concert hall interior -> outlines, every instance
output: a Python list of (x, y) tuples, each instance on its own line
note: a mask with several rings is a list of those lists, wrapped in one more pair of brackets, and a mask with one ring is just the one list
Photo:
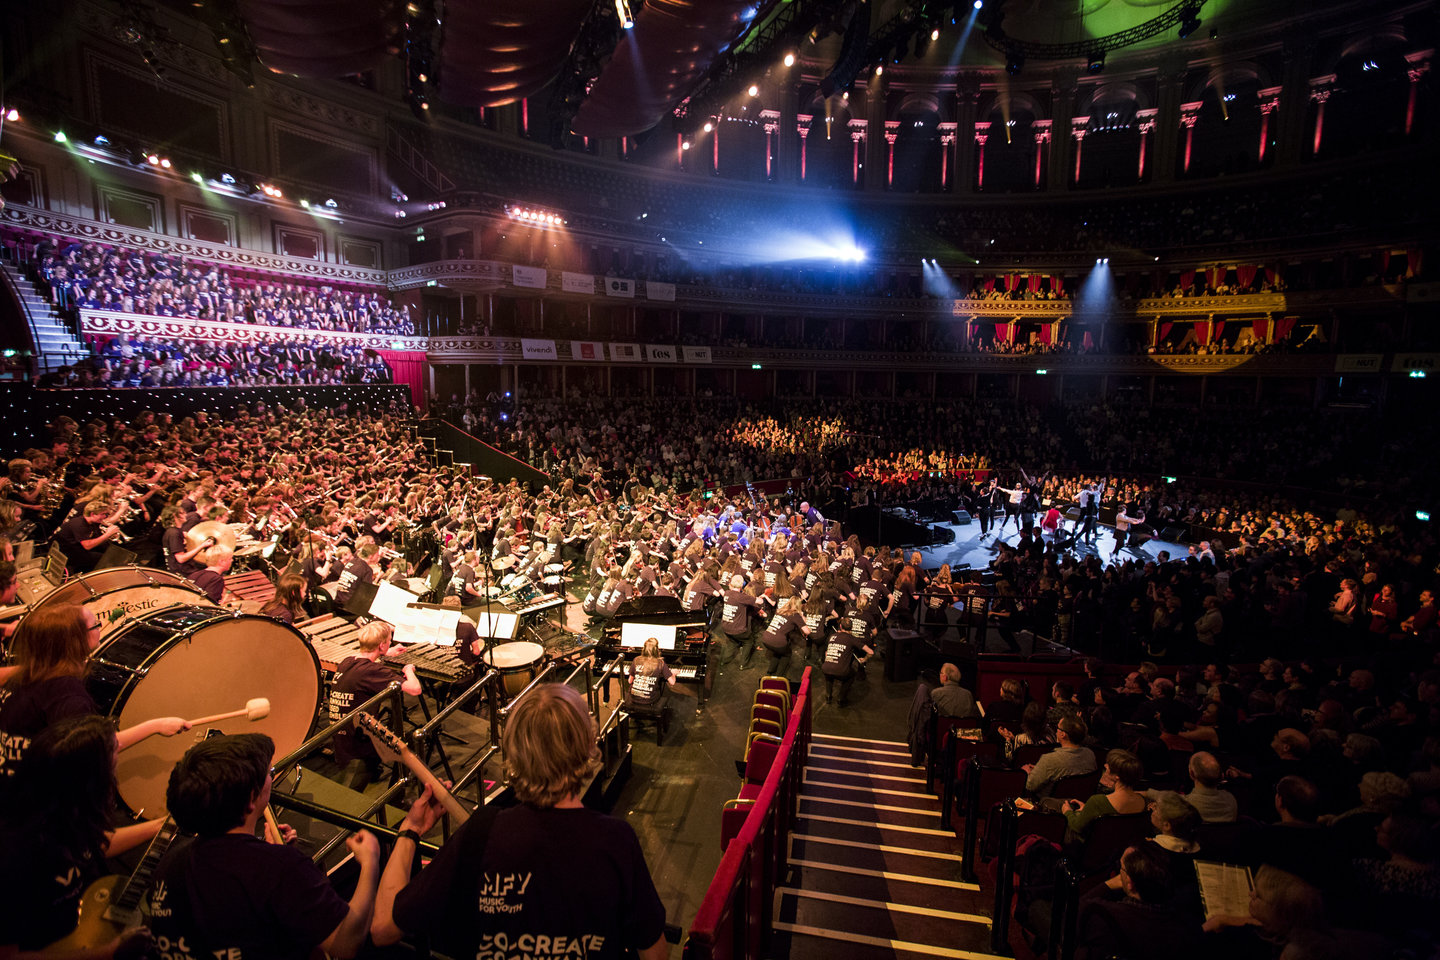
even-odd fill
[(1440, 539), (1430, 517), (1439, 503), (1440, 286), (1424, 259), (1436, 236), (1438, 3), (1431, 0), (11, 0), (0, 36), (0, 957), (440, 957), (743, 960), (912, 957), (1167, 960), (1440, 956)]

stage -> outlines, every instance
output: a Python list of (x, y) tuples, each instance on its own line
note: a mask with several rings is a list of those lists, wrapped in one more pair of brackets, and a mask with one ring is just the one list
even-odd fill
[[(999, 537), (995, 535), (996, 527), (992, 525), (991, 536), (982, 539), (978, 520), (967, 524), (932, 524), (937, 528), (954, 532), (954, 542), (923, 547), (905, 547), (906, 557), (913, 550), (919, 550), (923, 558), (922, 569), (929, 572), (948, 562), (955, 574), (965, 565), (974, 570), (986, 570), (998, 552), (997, 541), (1013, 546), (1021, 539), (1013, 521)], [(1098, 556), (1106, 566), (1130, 560), (1139, 562), (1156, 561), (1161, 551), (1168, 551), (1171, 560), (1188, 557), (1189, 545), (1157, 539), (1149, 539), (1137, 548), (1115, 549), (1114, 529), (1103, 524), (1096, 527), (1095, 541), (1092, 545), (1079, 540), (1067, 549), (1081, 559)]]

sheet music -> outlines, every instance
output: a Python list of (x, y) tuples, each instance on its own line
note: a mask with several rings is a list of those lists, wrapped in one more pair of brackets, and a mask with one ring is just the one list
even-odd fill
[(395, 623), (395, 643), (402, 645), (427, 644), (447, 646), (454, 646), (457, 624), (461, 615), (460, 611), (452, 608), (438, 609), (411, 605), (405, 608), (399, 617), (400, 622)]
[(1249, 916), (1250, 895), (1254, 882), (1248, 867), (1217, 862), (1196, 860), (1194, 864), (1205, 914), (1207, 920), (1219, 915)]

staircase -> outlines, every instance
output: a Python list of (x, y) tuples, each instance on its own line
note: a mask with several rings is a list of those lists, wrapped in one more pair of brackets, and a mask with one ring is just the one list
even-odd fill
[(800, 793), (799, 821), (790, 839), (791, 884), (776, 889), (774, 954), (797, 960), (881, 960), (917, 957), (990, 958), (992, 898), (975, 884), (960, 881), (960, 843), (953, 831), (942, 826), (940, 798), (926, 791), (923, 768), (912, 766), (906, 743), (823, 735), (813, 734)]
[(36, 290), (32, 283), (10, 264), (0, 264), (6, 276), (7, 283), (17, 293), (21, 308), (26, 314), (34, 332), (37, 370), (42, 373), (50, 372), (64, 365), (69, 365), (88, 355), (88, 351), (74, 338), (50, 302)]

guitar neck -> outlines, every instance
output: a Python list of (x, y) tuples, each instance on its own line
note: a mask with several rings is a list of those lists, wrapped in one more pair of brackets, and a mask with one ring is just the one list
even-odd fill
[(445, 809), (457, 826), (467, 821), (471, 815), (464, 808), (414, 753), (407, 748), (400, 750), (400, 759), (422, 783), (430, 786), (436, 799)]
[(104, 915), (106, 919), (125, 926), (133, 926), (140, 922), (140, 904), (149, 888), (154, 871), (179, 832), (172, 818), (167, 818), (162, 825), (160, 831), (152, 841), (145, 855), (128, 880), (119, 895), (112, 900)]

